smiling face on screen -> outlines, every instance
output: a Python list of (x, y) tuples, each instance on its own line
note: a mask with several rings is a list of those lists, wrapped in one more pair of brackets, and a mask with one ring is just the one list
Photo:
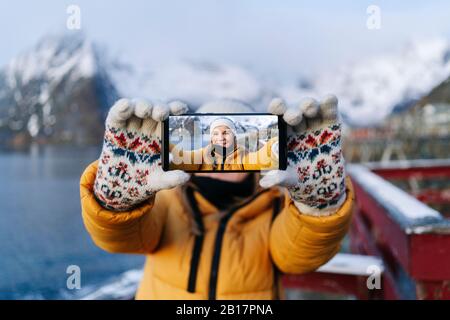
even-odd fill
[(212, 144), (218, 145), (221, 146), (228, 148), (233, 145), (234, 139), (234, 133), (228, 126), (222, 125), (220, 126), (215, 127), (211, 134), (211, 140)]

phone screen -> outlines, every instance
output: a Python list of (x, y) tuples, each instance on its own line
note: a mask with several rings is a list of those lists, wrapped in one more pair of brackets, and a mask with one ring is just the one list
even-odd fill
[(188, 172), (223, 171), (231, 172), (285, 169), (286, 165), (285, 146), (286, 133), (286, 125), (280, 116), (265, 113), (239, 114), (215, 114), (188, 114), (176, 116), (170, 116), (163, 122), (163, 152), (162, 156), (163, 170), (183, 170)]

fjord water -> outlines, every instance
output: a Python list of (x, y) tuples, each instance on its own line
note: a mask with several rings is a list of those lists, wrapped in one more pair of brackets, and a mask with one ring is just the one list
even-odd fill
[[(121, 255), (106, 253), (94, 245), (83, 225), (81, 214), (79, 190), (79, 180), (82, 172), (88, 164), (98, 158), (100, 152), (99, 148), (87, 147), (33, 146), (25, 151), (0, 152), (0, 299), (67, 299), (78, 298), (95, 290), (123, 272), (142, 267), (143, 257), (131, 255)], [(67, 288), (67, 280), (70, 275), (65, 272), (70, 265), (79, 266), (81, 271), (81, 290), (71, 290)]]

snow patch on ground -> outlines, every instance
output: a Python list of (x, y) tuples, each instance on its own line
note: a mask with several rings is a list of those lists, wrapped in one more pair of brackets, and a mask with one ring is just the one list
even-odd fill
[(82, 300), (116, 300), (133, 299), (137, 289), (139, 283), (142, 277), (143, 271), (140, 269), (134, 269), (125, 272), (118, 277), (114, 278), (106, 284), (95, 290), (81, 297)]

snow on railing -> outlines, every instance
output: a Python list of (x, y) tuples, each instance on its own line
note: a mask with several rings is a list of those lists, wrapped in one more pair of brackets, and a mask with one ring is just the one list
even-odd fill
[(446, 179), (450, 174), (450, 163), (446, 161), (440, 161), (419, 160), (421, 161), (397, 162), (393, 164), (348, 165), (347, 170), (352, 180), (356, 198), (356, 205), (350, 233), (350, 247), (352, 252), (365, 255), (377, 256), (382, 258), (385, 268), (383, 274), (383, 282), (381, 294), (382, 299), (450, 299), (450, 288), (448, 284), (450, 277), (450, 221), (436, 211), (383, 178), (393, 179), (430, 178)]
[[(352, 223), (349, 233), (351, 254), (339, 253), (327, 263), (314, 272), (298, 275), (284, 274), (283, 283), (286, 288), (337, 294), (349, 294), (360, 299), (450, 299), (450, 221), (436, 211), (386, 180), (382, 177), (409, 178), (413, 176), (434, 177), (448, 177), (450, 173), (450, 161), (424, 161), (420, 160), (387, 164), (375, 163), (364, 165), (349, 164), (346, 168), (352, 181), (356, 200)], [(369, 287), (368, 270), (374, 270), (374, 266), (382, 280), (379, 287)]]
[(364, 166), (372, 170), (377, 169), (400, 169), (421, 168), (438, 167), (436, 166), (443, 167), (450, 167), (450, 159), (415, 159), (413, 160), (399, 160), (384, 162), (370, 162), (364, 163)]
[(362, 165), (347, 165), (347, 171), (355, 182), (361, 186), (367, 193), (371, 195), (401, 227), (408, 234), (431, 233), (435, 232), (442, 233), (450, 233), (450, 222), (443, 217), (439, 212), (431, 208), (413, 197), (407, 193), (371, 171), (366, 167)]
[(381, 274), (384, 270), (383, 260), (378, 257), (363, 255), (344, 253), (338, 253), (329, 261), (324, 265), (317, 269), (316, 272), (339, 274), (351, 275), (360, 276), (367, 276), (371, 274), (370, 268), (375, 266)]

